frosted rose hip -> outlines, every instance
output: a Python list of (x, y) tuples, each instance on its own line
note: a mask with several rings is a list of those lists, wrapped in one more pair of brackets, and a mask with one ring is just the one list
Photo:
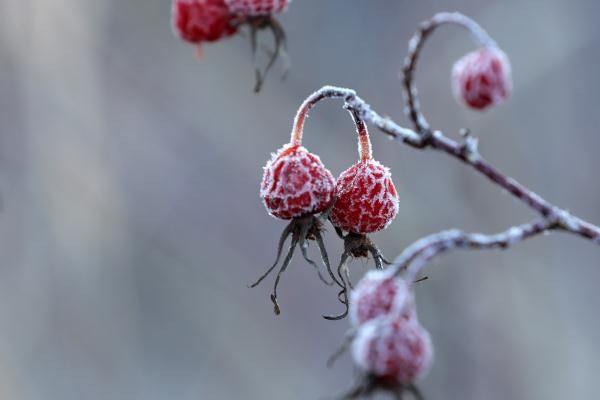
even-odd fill
[(287, 7), (291, 0), (224, 0), (231, 12), (247, 16), (252, 16), (267, 15), (284, 11)]
[(192, 43), (211, 42), (236, 33), (237, 28), (232, 24), (234, 17), (230, 12), (223, 0), (173, 0), (172, 7), (172, 24), (174, 30), (180, 38)]
[(359, 161), (340, 175), (336, 184), (336, 201), (330, 216), (334, 225), (346, 231), (361, 234), (366, 234), (382, 230), (390, 224), (397, 214), (399, 207), (398, 195), (392, 181), (390, 170), (371, 158)]
[(286, 145), (275, 154), (265, 167), (261, 186), (260, 195), (268, 211), (272, 216), (282, 219), (289, 219), (312, 213), (318, 213), (323, 211), (331, 204), (334, 195), (335, 181), (330, 171), (324, 167), (318, 156), (310, 153), (301, 145)]
[(390, 274), (390, 271), (371, 270), (361, 279), (351, 295), (350, 308), (350, 316), (351, 320), (354, 325), (360, 325), (370, 320), (383, 316), (402, 313), (403, 317), (409, 319), (416, 317), (414, 301), (413, 295), (405, 281)]
[(454, 93), (457, 99), (472, 108), (482, 110), (490, 106), (502, 103), (509, 95), (512, 89), (511, 68), (507, 56), (499, 49), (495, 47), (485, 47), (467, 54), (454, 64), (452, 75), (452, 84)]
[(355, 364), (364, 371), (373, 376), (384, 381), (389, 384), (410, 384), (427, 372), (431, 364), (433, 356), (433, 350), (429, 333), (414, 319), (407, 320), (401, 317), (393, 319), (389, 318), (373, 320), (360, 327), (352, 345), (352, 354)]

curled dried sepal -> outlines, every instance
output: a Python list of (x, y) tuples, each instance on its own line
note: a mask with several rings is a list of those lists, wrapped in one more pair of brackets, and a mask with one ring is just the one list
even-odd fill
[[(321, 220), (322, 216), (308, 215), (300, 218), (294, 218), (286, 227), (282, 233), (278, 245), (276, 259), (272, 266), (255, 282), (248, 287), (253, 288), (258, 286), (278, 265), (283, 253), (283, 248), (288, 238), (291, 238), (289, 246), (274, 283), (273, 291), (270, 297), (274, 307), (274, 314), (280, 315), (280, 307), (278, 301), (277, 289), (282, 275), (289, 265), (293, 256), (295, 249), (299, 246), (303, 256), (306, 261), (315, 268), (321, 281), (330, 286), (334, 283), (341, 287), (343, 285), (336, 278), (331, 269), (328, 257), (321, 233), (323, 224)], [(322, 274), (318, 265), (308, 257), (307, 250), (308, 244), (308, 240), (315, 240), (320, 250), (323, 264), (324, 264), (331, 279), (331, 282)]]

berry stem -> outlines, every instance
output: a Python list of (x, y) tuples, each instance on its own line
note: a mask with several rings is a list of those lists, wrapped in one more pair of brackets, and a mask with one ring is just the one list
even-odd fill
[(364, 121), (356, 110), (349, 110), (355, 123), (358, 136), (358, 147), (360, 160), (363, 161), (372, 160), (372, 147), (368, 132), (367, 127)]

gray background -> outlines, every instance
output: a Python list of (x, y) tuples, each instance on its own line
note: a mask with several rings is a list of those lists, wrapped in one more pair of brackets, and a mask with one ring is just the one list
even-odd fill
[[(433, 125), (454, 136), (465, 125), (481, 138), (481, 152), (500, 169), (583, 217), (600, 224), (598, 72), (600, 26), (596, 23), (600, 7), (593, 1), (529, 0), (478, 1), (296, 0), (281, 19), (287, 30), (293, 66), (289, 79), (281, 83), (273, 73), (261, 95), (252, 94), (253, 76), (247, 39), (239, 37), (206, 47), (204, 62), (196, 61), (192, 48), (174, 39), (170, 29), (168, 0), (0, 0), (0, 190), (3, 202), (0, 217), (0, 399), (316, 399), (334, 395), (352, 384), (352, 366), (347, 355), (331, 370), (324, 362), (340, 341), (349, 323), (323, 321), (319, 314), (340, 310), (332, 290), (320, 284), (310, 266), (295, 259), (281, 285), (282, 316), (274, 317), (268, 296), (272, 279), (252, 291), (244, 287), (271, 263), (283, 222), (268, 217), (257, 195), (261, 169), (270, 154), (287, 140), (295, 110), (306, 95), (326, 83), (353, 87), (380, 112), (406, 124), (398, 75), (408, 39), (420, 21), (441, 10), (460, 10), (478, 19), (511, 57), (514, 73), (515, 93), (506, 105), (481, 115), (464, 109), (453, 100), (448, 79), (452, 62), (473, 46), (460, 29), (444, 28), (426, 46), (417, 76), (423, 105)], [(599, 399), (597, 375), (600, 370), (599, 247), (562, 233), (521, 243), (507, 252), (457, 253), (440, 258), (426, 268), (431, 279), (418, 288), (419, 317), (433, 335), (437, 362), (421, 385), (428, 399)], [(413, 151), (372, 132), (375, 157), (392, 169), (401, 200), (400, 214), (390, 229), (373, 237), (390, 258), (418, 237), (452, 226), (489, 233), (531, 219), (534, 214), (479, 176), (440, 153)], [(352, 122), (336, 101), (320, 104), (306, 125), (305, 142), (336, 175), (358, 158)], [(356, 280), (371, 264), (356, 259), (351, 267)], [(330, 231), (326, 239), (335, 260), (340, 246)]]

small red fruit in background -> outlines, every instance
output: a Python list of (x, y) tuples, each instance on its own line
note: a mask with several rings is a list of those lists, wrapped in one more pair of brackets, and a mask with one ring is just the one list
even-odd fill
[(360, 327), (352, 345), (352, 354), (355, 364), (367, 374), (385, 385), (396, 385), (400, 386), (410, 384), (427, 372), (431, 364), (433, 356), (433, 349), (429, 334), (420, 324), (416, 318), (408, 319), (399, 316), (394, 318), (375, 319)]
[(330, 215), (331, 221), (336, 227), (349, 232), (359, 234), (366, 234), (382, 230), (390, 224), (397, 214), (399, 207), (398, 195), (392, 181), (390, 170), (372, 158), (371, 145), (366, 127), (361, 120), (357, 124), (359, 139), (359, 145), (360, 161), (341, 173), (336, 184), (336, 200)]
[(512, 89), (511, 66), (505, 53), (497, 47), (483, 47), (464, 56), (454, 64), (452, 75), (452, 84), (455, 97), (461, 102), (474, 109), (481, 110), (493, 105), (498, 105), (507, 99)]
[(285, 220), (309, 214), (321, 213), (331, 204), (334, 194), (335, 182), (331, 173), (322, 163), (318, 157), (299, 144), (290, 143), (281, 148), (264, 167), (264, 172), (260, 191), (260, 195), (270, 215)]
[(176, 33), (181, 39), (195, 44), (199, 44), (203, 42), (213, 42), (225, 37), (233, 35), (237, 32), (237, 28), (234, 23), (236, 17), (231, 13), (223, 0), (174, 0), (172, 6), (172, 22), (173, 28)]
[(284, 11), (288, 6), (291, 0), (224, 0), (232, 13), (236, 13), (245, 16), (255, 16), (268, 15)]
[(415, 308), (413, 295), (410, 288), (405, 281), (390, 274), (390, 271), (375, 270), (371, 270), (361, 279), (356, 287), (351, 293), (350, 310), (350, 316), (351, 320), (354, 325), (361, 325), (373, 319), (383, 316), (388, 316), (394, 314), (400, 314), (409, 319), (415, 317)]

